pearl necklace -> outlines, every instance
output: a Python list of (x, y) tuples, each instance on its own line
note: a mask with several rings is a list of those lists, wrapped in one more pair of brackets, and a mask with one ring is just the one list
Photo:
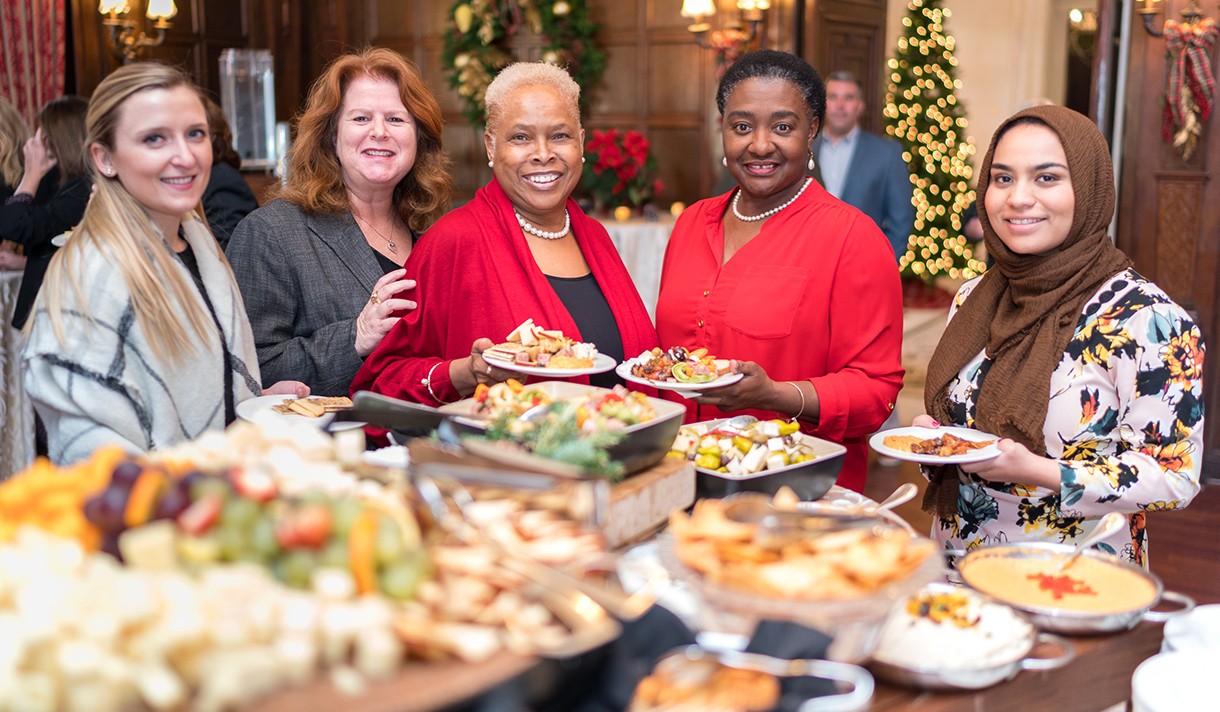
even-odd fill
[(741, 193), (740, 188), (734, 197), (731, 205), (734, 216), (739, 220), (746, 222), (754, 222), (763, 220), (787, 208), (797, 200), (809, 186), (813, 182), (813, 178), (807, 178), (806, 182), (794, 196), (784, 203), (761, 214), (754, 216), (748, 216), (744, 215), (739, 211), (738, 204)]
[(515, 214), (519, 225), (525, 232), (547, 240), (557, 240), (567, 235), (570, 229), (570, 215), (565, 207), (565, 222), (563, 227), (560, 231), (550, 232), (539, 229), (524, 219), (524, 218), (514, 207), (514, 214)]

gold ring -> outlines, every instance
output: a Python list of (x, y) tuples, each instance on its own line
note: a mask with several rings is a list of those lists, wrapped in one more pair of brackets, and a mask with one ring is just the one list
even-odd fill
[(370, 294), (369, 302), (373, 304), (377, 304), (381, 303), (381, 299), (378, 295), (376, 289)]

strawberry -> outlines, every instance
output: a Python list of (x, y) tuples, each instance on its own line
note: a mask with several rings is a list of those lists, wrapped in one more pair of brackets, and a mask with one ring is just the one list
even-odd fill
[(194, 502), (179, 514), (176, 520), (179, 528), (185, 533), (194, 536), (198, 536), (210, 530), (215, 524), (219, 518), (223, 507), (224, 500), (223, 496), (216, 494), (207, 494)]
[(270, 474), (261, 469), (253, 469), (235, 468), (229, 476), (237, 492), (243, 496), (259, 502), (266, 502), (276, 497), (278, 493), (275, 480)]
[(294, 514), (294, 520), (297, 542), (301, 546), (317, 549), (325, 544), (333, 529), (333, 520), (330, 510), (326, 505), (308, 505)]

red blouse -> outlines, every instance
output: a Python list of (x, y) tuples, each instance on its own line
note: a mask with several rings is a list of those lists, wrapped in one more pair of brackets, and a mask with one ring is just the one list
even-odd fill
[[(666, 251), (657, 310), (657, 330), (663, 349), (676, 345), (707, 348), (718, 357), (755, 361), (775, 380), (806, 380), (814, 386), (821, 405), (817, 425), (803, 424), (804, 432), (844, 444), (848, 449), (837, 484), (860, 491), (867, 475), (866, 437), (877, 430), (891, 412), (902, 384), (901, 347), (903, 324), (901, 288), (892, 250), (881, 231), (867, 216), (830, 195), (816, 180), (792, 205), (765, 221), (760, 232), (723, 264), (723, 219), (732, 193), (701, 201), (684, 212), (677, 222)], [(687, 402), (689, 422), (724, 417), (718, 409)], [(753, 411), (760, 418), (776, 418), (775, 412)]]

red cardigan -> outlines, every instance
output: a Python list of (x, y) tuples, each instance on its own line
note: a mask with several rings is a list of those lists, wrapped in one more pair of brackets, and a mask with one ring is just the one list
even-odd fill
[[(657, 330), (663, 346), (708, 347), (717, 357), (756, 361), (773, 380), (808, 380), (816, 390), (820, 405), (819, 422), (802, 428), (810, 434), (844, 444), (848, 449), (838, 483), (858, 491), (863, 487), (867, 471), (866, 436), (877, 430), (892, 410), (902, 383), (901, 348), (903, 321), (900, 280), (891, 249), (883, 234), (867, 216), (830, 195), (816, 181), (789, 207), (767, 220), (756, 236), (722, 265), (724, 238), (723, 218), (732, 193), (698, 202), (681, 215), (670, 238), (663, 268), (657, 313)], [(724, 417), (717, 408), (688, 403), (688, 421)], [(777, 417), (775, 412), (752, 412), (759, 418)]]
[[(477, 192), (472, 202), (447, 214), (425, 233), (405, 264), (406, 276), (418, 282), (412, 297), (419, 305), (391, 329), (357, 372), (350, 391), (368, 390), (429, 405), (439, 404), (421, 382), (431, 372), (432, 392), (445, 403), (460, 399), (449, 378), (448, 361), (469, 356), (473, 342), (482, 336), (501, 343), (513, 329), (528, 318), (548, 328), (559, 329), (572, 338), (581, 338), (575, 322), (537, 265), (514, 216), (512, 205), (495, 179)], [(573, 234), (617, 322), (626, 356), (632, 357), (657, 345), (656, 333), (636, 289), (603, 225), (584, 214), (571, 198), (567, 202)], [(587, 384), (587, 376), (568, 379)]]

